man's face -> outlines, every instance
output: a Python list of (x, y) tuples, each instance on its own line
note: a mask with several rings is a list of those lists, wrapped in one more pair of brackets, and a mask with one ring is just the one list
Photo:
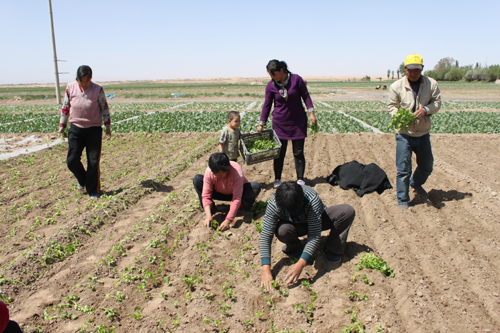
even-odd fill
[(421, 74), (423, 70), (423, 66), (422, 65), (422, 69), (408, 69), (406, 66), (405, 69), (406, 73), (409, 80), (414, 82), (419, 80), (421, 76)]

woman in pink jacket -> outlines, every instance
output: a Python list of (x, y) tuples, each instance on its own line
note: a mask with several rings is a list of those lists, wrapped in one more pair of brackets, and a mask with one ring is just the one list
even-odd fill
[[(106, 127), (106, 136), (111, 139), (110, 120), (110, 114), (103, 88), (99, 85), (92, 82), (92, 71), (89, 66), (83, 65), (78, 68), (77, 73), (76, 81), (68, 83), (66, 90), (60, 121), (59, 134), (64, 133), (68, 120), (71, 124), (68, 134), (68, 146), (67, 165), (69, 170), (74, 174), (78, 181), (78, 189), (85, 189), (92, 198), (98, 198), (100, 195), (100, 184), (99, 165), (101, 152), (102, 138), (102, 122)], [(84, 148), (86, 148), (87, 160), (87, 170), (85, 170), (81, 162), (81, 156)]]
[(204, 175), (199, 174), (194, 177), (193, 182), (196, 191), (199, 197), (200, 203), (206, 215), (204, 225), (208, 228), (212, 226), (212, 215), (217, 209), (212, 199), (231, 202), (229, 211), (225, 219), (219, 228), (220, 232), (229, 229), (231, 224), (236, 216), (238, 209), (241, 208), (246, 211), (251, 211), (256, 198), (261, 190), (259, 182), (248, 182), (244, 175), (240, 165), (236, 162), (229, 160), (228, 156), (224, 153), (213, 153), (209, 159), (209, 166), (206, 170)]

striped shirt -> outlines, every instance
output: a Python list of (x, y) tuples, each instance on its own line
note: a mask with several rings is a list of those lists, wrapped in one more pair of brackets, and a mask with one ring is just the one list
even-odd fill
[(261, 260), (261, 265), (271, 265), (271, 245), (275, 230), (279, 222), (288, 221), (292, 223), (308, 223), (308, 236), (306, 245), (301, 256), (301, 258), (307, 261), (315, 252), (320, 242), (322, 227), (322, 220), (321, 216), (326, 208), (316, 191), (306, 185), (301, 185), (306, 199), (304, 203), (303, 211), (306, 218), (302, 221), (298, 222), (290, 220), (290, 215), (286, 212), (279, 209), (276, 204), (275, 195), (272, 196), (268, 202), (263, 224), (262, 233), (260, 238)]

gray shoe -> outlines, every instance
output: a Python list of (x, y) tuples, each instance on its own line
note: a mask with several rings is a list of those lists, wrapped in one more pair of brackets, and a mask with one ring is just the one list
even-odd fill
[(281, 180), (280, 179), (276, 179), (273, 183), (273, 189), (277, 189), (281, 184)]
[(406, 203), (399, 203), (399, 208), (406, 210), (410, 209), (409, 208), (409, 205)]
[(423, 196), (428, 196), (428, 193), (425, 191), (421, 185), (410, 184), (411, 187), (419, 194)]

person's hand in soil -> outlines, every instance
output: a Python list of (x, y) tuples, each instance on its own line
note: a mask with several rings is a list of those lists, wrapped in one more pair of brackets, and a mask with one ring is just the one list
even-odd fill
[(306, 266), (307, 262), (303, 259), (301, 258), (296, 264), (291, 267), (284, 280), (285, 285), (288, 285), (293, 284), (297, 282), (303, 268), (304, 267)]
[(208, 217), (207, 215), (204, 222), (204, 226), (207, 228), (211, 228), (212, 224), (212, 217), (210, 214)]
[(230, 224), (232, 222), (226, 219), (221, 223), (221, 224), (218, 229), (220, 231), (224, 231), (229, 229), (230, 228)]
[(272, 280), (273, 280), (273, 276), (271, 270), (270, 265), (263, 265), (262, 267), (263, 273), (261, 283), (261, 287), (264, 287), (266, 291), (271, 291), (272, 289), (271, 279)]

